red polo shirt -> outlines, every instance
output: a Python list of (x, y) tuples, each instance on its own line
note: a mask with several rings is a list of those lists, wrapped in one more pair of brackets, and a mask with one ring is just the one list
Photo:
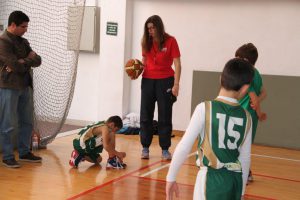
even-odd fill
[(161, 50), (159, 50), (157, 42), (153, 42), (152, 49), (148, 52), (143, 52), (142, 54), (146, 59), (146, 61), (144, 71), (142, 76), (145, 78), (155, 79), (159, 79), (166, 78), (174, 76), (174, 70), (172, 69), (173, 59), (176, 58), (180, 57), (180, 51), (177, 42), (175, 38), (171, 36), (169, 36), (166, 40)]

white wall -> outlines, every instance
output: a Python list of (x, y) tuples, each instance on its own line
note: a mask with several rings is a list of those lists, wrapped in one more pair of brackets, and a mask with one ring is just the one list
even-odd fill
[[(237, 47), (247, 42), (252, 42), (258, 47), (259, 53), (259, 58), (257, 64), (258, 69), (264, 74), (289, 75), (300, 76), (299, 62), (300, 42), (300, 1), (239, 1), (235, 0), (225, 1), (219, 1), (215, 0), (207, 1), (201, 0), (197, 1), (193, 0), (177, 1), (146, 1), (136, 0), (134, 6), (133, 37), (133, 57), (141, 57), (140, 39), (142, 36), (143, 27), (144, 23), (148, 17), (154, 14), (158, 14), (162, 17), (167, 32), (176, 37), (181, 51), (182, 67), (182, 73), (180, 87), (180, 92), (177, 103), (174, 104), (173, 113), (173, 121), (174, 129), (184, 130), (188, 123), (191, 113), (191, 104), (192, 76), (193, 70), (221, 71), (226, 61), (233, 56)], [(132, 111), (139, 112), (140, 81), (132, 81), (131, 100), (130, 107)]]
[[(182, 73), (178, 100), (173, 109), (173, 129), (184, 130), (188, 124), (191, 113), (191, 106), (192, 74), (193, 70), (221, 71), (226, 61), (233, 56), (237, 47), (247, 42), (252, 42), (258, 47), (259, 55), (257, 66), (261, 73), (266, 74), (300, 76), (300, 71), (299, 67), (300, 59), (298, 55), (300, 51), (300, 1), (276, 1), (263, 0), (259, 1), (217, 0), (204, 1), (200, 0), (103, 0), (98, 4), (101, 8), (101, 15), (100, 54), (80, 54), (79, 65), (75, 94), (68, 118), (89, 121), (93, 121), (106, 117), (111, 113), (124, 115), (128, 112), (134, 112), (139, 113), (140, 105), (140, 79), (130, 82), (125, 75), (122, 68), (125, 60), (130, 57), (141, 58), (141, 49), (140, 44), (144, 23), (149, 16), (156, 14), (161, 16), (165, 24), (166, 31), (177, 38), (182, 56)], [(119, 35), (115, 38), (105, 35), (106, 20), (115, 20), (119, 22)], [(130, 24), (130, 18), (131, 8), (133, 17)], [(132, 24), (132, 33), (128, 28)], [(114, 83), (111, 88), (107, 85)], [(123, 26), (127, 27), (126, 33)], [(127, 87), (130, 86), (130, 93)], [(125, 20), (127, 16), (127, 25)]]
[[(126, 82), (127, 77), (125, 77), (123, 67), (125, 58), (123, 57), (128, 54), (125, 48), (125, 36), (126, 10), (127, 0), (102, 0), (101, 2), (90, 0), (86, 2), (87, 6), (100, 6), (100, 54), (86, 53), (80, 53), (77, 77), (73, 100), (70, 111), (68, 116), (68, 120), (94, 121), (106, 119), (112, 115), (118, 115), (122, 116), (126, 113), (128, 113), (128, 101), (130, 100), (125, 101), (126, 97), (124, 94), (123, 89), (127, 83)], [(118, 35), (116, 36), (106, 35), (106, 26), (107, 22), (118, 22)]]

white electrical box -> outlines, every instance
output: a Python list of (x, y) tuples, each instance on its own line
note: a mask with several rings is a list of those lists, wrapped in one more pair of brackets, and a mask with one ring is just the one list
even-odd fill
[[(93, 6), (81, 7), (77, 7), (73, 6), (68, 8), (68, 33), (67, 46), (69, 50), (78, 50), (92, 52), (98, 52), (99, 46), (98, 48), (99, 38), (99, 22), (100, 22), (99, 18), (100, 14), (99, 15), (100, 8)], [(83, 19), (77, 14), (83, 12), (84, 7), (84, 14)], [(81, 20), (82, 21), (82, 25), (81, 38), (80, 33)], [(79, 42), (79, 37), (80, 39), (80, 45)]]

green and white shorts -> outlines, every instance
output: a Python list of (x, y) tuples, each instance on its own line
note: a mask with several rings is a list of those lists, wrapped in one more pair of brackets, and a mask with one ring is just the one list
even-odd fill
[(233, 172), (228, 170), (224, 168), (220, 169), (215, 169), (207, 167), (201, 167), (198, 173), (194, 190), (194, 200), (221, 200), (219, 199), (226, 200), (240, 200), (242, 195), (242, 186), (243, 188), (242, 173), (240, 172)]

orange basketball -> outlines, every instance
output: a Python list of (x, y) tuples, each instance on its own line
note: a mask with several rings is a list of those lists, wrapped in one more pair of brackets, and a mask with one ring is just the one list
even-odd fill
[(132, 59), (128, 60), (125, 66), (125, 70), (128, 75), (132, 80), (137, 79), (142, 72), (143, 70), (143, 65), (141, 61), (137, 59)]

